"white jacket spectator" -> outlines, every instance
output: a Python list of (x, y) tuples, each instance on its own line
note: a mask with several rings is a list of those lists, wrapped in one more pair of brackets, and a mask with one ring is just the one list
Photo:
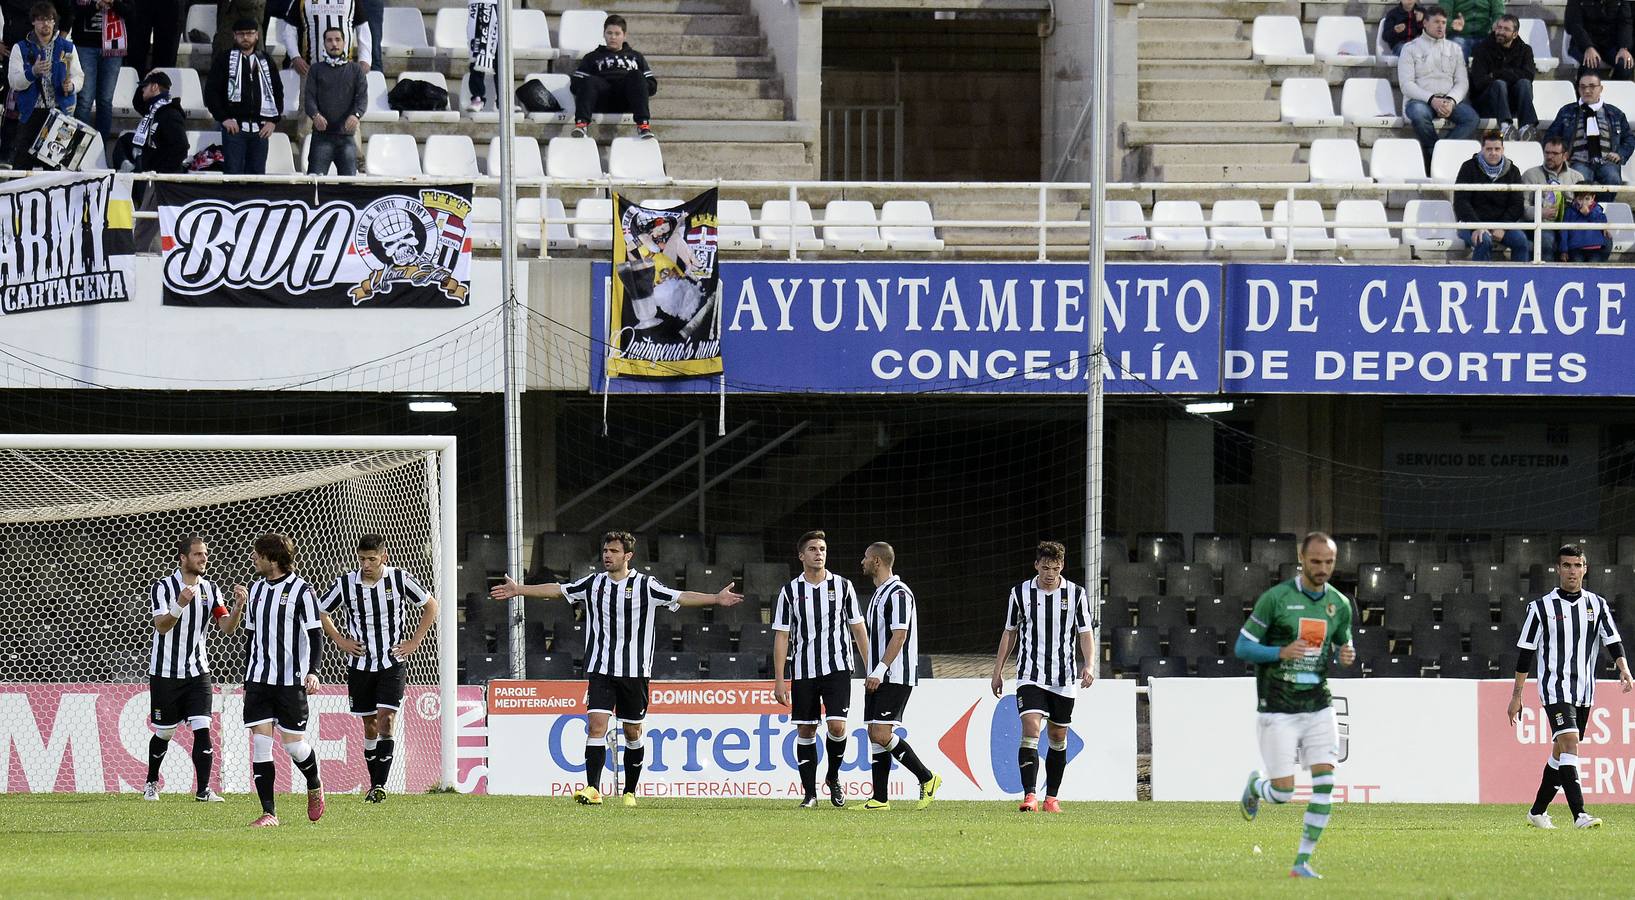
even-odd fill
[(1398, 66), (1398, 83), (1405, 101), (1416, 100), (1427, 103), (1432, 96), (1444, 95), (1459, 103), (1465, 100), (1469, 85), (1464, 54), (1456, 43), (1445, 38), (1433, 38), (1428, 32), (1402, 46)]

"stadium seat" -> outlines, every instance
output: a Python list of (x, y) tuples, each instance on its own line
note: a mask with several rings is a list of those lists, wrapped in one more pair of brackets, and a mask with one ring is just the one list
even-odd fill
[(1365, 667), (1365, 676), (1377, 678), (1422, 678), (1424, 665), (1417, 658), (1406, 656), (1390, 656), (1376, 659), (1371, 665)]
[(484, 684), (492, 680), (510, 678), (511, 674), (508, 654), (498, 653), (478, 655), (469, 657), (462, 656), (461, 661), (465, 666), (466, 674), (461, 683)]
[(1147, 657), (1161, 656), (1160, 633), (1156, 628), (1140, 627), (1114, 629), (1111, 634), (1112, 662), (1117, 669), (1124, 673), (1138, 669), (1141, 659)]
[(609, 175), (614, 178), (638, 180), (667, 180), (660, 141), (631, 137), (617, 137), (611, 142), (609, 152)]
[(1502, 624), (1487, 624), (1474, 626), (1469, 632), (1470, 652), (1474, 655), (1503, 660), (1507, 655), (1511, 661), (1505, 664), (1512, 665), (1517, 654), (1516, 641), (1520, 628)]
[[(1630, 204), (1622, 202), (1610, 202), (1601, 204), (1608, 220), (1608, 236), (1611, 241), (1611, 248), (1614, 253), (1626, 253), (1635, 246), (1635, 217), (1632, 213)], [(1626, 184), (1631, 180), (1626, 174)]]
[(657, 680), (690, 680), (700, 678), (702, 674), (700, 659), (698, 653), (687, 651), (678, 651), (671, 653), (655, 653), (652, 670), (652, 679)]
[(575, 677), (575, 669), (574, 660), (565, 654), (537, 653), (530, 651), (526, 657), (527, 677), (531, 679), (552, 679), (567, 680)]
[(1618, 107), (1620, 110), (1635, 109), (1635, 82), (1624, 80), (1609, 78), (1603, 82), (1603, 98), (1605, 102)]
[(528, 74), (526, 80), (536, 80), (543, 84), (562, 109), (557, 112), (528, 112), (526, 118), (532, 122), (567, 124), (573, 121), (575, 106), (571, 91), (571, 76), (564, 74), (542, 73)]
[(1484, 566), (1498, 562), (1498, 552), (1492, 534), (1484, 532), (1472, 532), (1468, 533), (1451, 533), (1446, 536), (1445, 545), (1447, 561), (1461, 563), (1467, 567)]
[(1387, 539), (1387, 557), (1390, 562), (1399, 563), (1410, 570), (1423, 563), (1439, 563), (1445, 561), (1445, 554), (1439, 540), (1433, 535), (1403, 534), (1392, 534)]
[(714, 565), (701, 562), (685, 563), (685, 584), (687, 589), (707, 593), (713, 593), (733, 581), (733, 574), (730, 567)]
[(114, 93), (113, 107), (116, 115), (121, 116), (135, 116), (134, 102), (135, 94), (139, 81), (139, 76), (134, 68), (122, 66), (118, 71)]
[[(400, 112), (390, 107), (388, 100), (389, 89), (383, 73), (373, 68), (366, 76), (368, 96), (365, 113), (360, 120), (364, 122), (398, 122), (401, 118)], [(293, 73), (293, 69), (285, 71)]]
[(1249, 544), (1249, 561), (1263, 565), (1270, 572), (1283, 564), (1297, 561), (1299, 537), (1291, 533), (1259, 533), (1250, 535)]
[(1379, 251), (1396, 249), (1400, 244), (1400, 240), (1388, 227), (1387, 213), (1382, 201), (1370, 199), (1348, 199), (1339, 201), (1336, 209), (1334, 235), (1340, 252), (1360, 251)]
[[(1615, 541), (1616, 551), (1615, 561), (1621, 565), (1635, 565), (1635, 535), (1625, 534), (1617, 536)], [(1551, 548), (1548, 552), (1553, 553), (1555, 548)], [(1510, 561), (1508, 554), (1505, 561)]]
[(1144, 683), (1154, 677), (1186, 677), (1188, 673), (1186, 662), (1183, 658), (1172, 656), (1163, 657), (1152, 656), (1141, 659), (1139, 667), (1140, 682)]
[(1635, 597), (1635, 570), (1628, 566), (1615, 565), (1589, 565), (1585, 578), (1585, 587), (1608, 598), (1615, 598), (1620, 596)]
[(1249, 664), (1232, 656), (1202, 658), (1196, 661), (1196, 676), (1201, 677), (1240, 677), (1253, 674)]
[(1542, 166), (1544, 161), (1542, 144), (1535, 141), (1518, 141), (1509, 141), (1505, 146), (1505, 154), (1520, 171), (1524, 172), (1532, 168)]
[(1440, 184), (1454, 184), (1460, 167), (1480, 150), (1480, 142), (1473, 139), (1459, 139), (1445, 138), (1437, 141), (1433, 149), (1430, 170), (1431, 181)]
[(917, 679), (926, 679), (935, 677), (935, 671), (932, 657), (928, 654), (921, 653), (917, 658), (916, 675)]
[(216, 130), (206, 131), (187, 130), (186, 134), (189, 142), (188, 155), (190, 157), (214, 145), (219, 146), (221, 142), (221, 132)]
[(793, 237), (797, 250), (817, 251), (823, 249), (823, 242), (816, 236), (810, 205), (806, 200), (795, 201), (793, 205), (787, 200), (766, 200), (759, 212), (759, 235), (765, 247), (788, 250), (791, 240), (791, 220), (794, 224)]
[(1408, 635), (1418, 625), (1435, 623), (1434, 597), (1426, 593), (1397, 592), (1385, 595), (1383, 599), (1384, 623), (1392, 635), (1399, 637)]
[(1522, 594), (1522, 583), (1518, 567), (1511, 563), (1492, 563), (1473, 567), (1472, 584), (1472, 593), (1511, 596)]
[[(468, 219), (468, 236), (471, 240), (474, 249), (495, 250), (501, 246), (501, 206), (498, 198), (490, 197), (475, 197), (471, 214)], [(554, 570), (566, 578), (567, 569), (565, 567)], [(536, 561), (538, 557), (536, 548)]]
[(1410, 637), (1412, 654), (1419, 659), (1433, 659), (1462, 652), (1462, 636), (1460, 631), (1452, 626), (1435, 623), (1420, 623), (1413, 626)]
[(1354, 574), (1364, 565), (1385, 561), (1378, 534), (1367, 533), (1333, 534), (1337, 550), (1336, 573)]
[(558, 59), (560, 52), (552, 46), (545, 11), (536, 9), (514, 8), (511, 14), (512, 37), (511, 44), (514, 59), (520, 62), (543, 61)]
[[(512, 163), (514, 176), (519, 179), (540, 177), (544, 175), (544, 164), (538, 141), (532, 137), (516, 136), (513, 141)], [(500, 141), (494, 140), (488, 144), (484, 155), (487, 174), (497, 177), (500, 170), (499, 156), (502, 145)]]
[[(588, 198), (577, 201), (573, 217), (578, 220), (572, 227), (574, 238), (584, 247), (595, 250), (606, 250), (612, 248), (613, 211), (611, 201), (606, 198)], [(553, 144), (560, 138), (551, 140)]]
[(1198, 532), (1191, 535), (1191, 543), (1192, 549), (1191, 562), (1208, 564), (1214, 572), (1220, 572), (1227, 564), (1241, 564), (1244, 559), (1244, 547), (1242, 537), (1235, 533)]
[(764, 654), (739, 654), (727, 652), (711, 652), (708, 657), (708, 678), (716, 680), (754, 680), (760, 678), (760, 665)]
[(213, 53), (213, 45), (209, 40), (202, 44), (191, 42), (191, 32), (198, 31), (213, 38), (217, 27), (217, 10), (215, 4), (192, 5), (187, 10), (181, 32), (182, 37), (181, 44), (186, 45), (182, 49), (192, 55), (209, 56)]
[(199, 70), (191, 68), (159, 67), (158, 71), (166, 73), (172, 81), (172, 95), (177, 98), (188, 117), (209, 119), (210, 116), (204, 102), (202, 82)]
[(1569, 532), (1560, 535), (1561, 545), (1574, 545), (1585, 555), (1586, 563), (1591, 567), (1607, 564), (1612, 558), (1612, 543), (1603, 536)]
[(1341, 117), (1345, 125), (1359, 127), (1397, 128), (1406, 123), (1399, 111), (1401, 107), (1394, 96), (1391, 81), (1383, 78), (1361, 78), (1354, 77), (1346, 79), (1341, 92)]
[(717, 236), (718, 248), (724, 250), (734, 250), (754, 251), (762, 249), (763, 243), (756, 234), (752, 224), (753, 214), (745, 200), (720, 199), (717, 206), (717, 214), (720, 223)]
[(1282, 65), (1309, 66), (1315, 63), (1315, 56), (1306, 50), (1302, 25), (1298, 17), (1282, 15), (1264, 15), (1253, 18), (1251, 34), (1252, 57), (1268, 65)]
[(1366, 28), (1362, 18), (1355, 16), (1330, 15), (1318, 17), (1313, 40), (1313, 54), (1318, 61), (1333, 66), (1346, 67), (1375, 65), (1376, 58), (1370, 51)]
[(1360, 151), (1355, 140), (1348, 138), (1322, 138), (1312, 141), (1309, 153), (1310, 182), (1315, 183), (1348, 182), (1368, 182), (1373, 180), (1364, 173)]
[[(401, 119), (407, 122), (426, 122), (457, 123), (461, 114), (451, 107), (450, 109), (436, 110), (399, 111)], [(443, 74), (439, 72), (405, 71), (398, 76), (398, 82), (410, 79), (423, 80), (446, 90), (449, 86)], [(450, 104), (458, 104), (458, 98), (451, 93)], [(418, 17), (418, 11), (413, 12)]]
[[(293, 69), (284, 69), (279, 72), (283, 95), (283, 103), (282, 112), (284, 117), (292, 119), (298, 119), (304, 115), (302, 100), (302, 81), (298, 72)], [(192, 7), (198, 9), (203, 7)]]
[(1315, 200), (1294, 200), (1291, 217), (1288, 212), (1291, 208), (1287, 199), (1275, 202), (1271, 218), (1270, 236), (1280, 246), (1286, 245), (1290, 228), (1285, 224), (1292, 218), (1294, 249), (1298, 251), (1333, 251), (1338, 244), (1329, 234), (1325, 221), (1325, 215), (1321, 203)]
[(933, 213), (930, 204), (923, 200), (888, 200), (880, 207), (880, 235), (890, 250), (901, 252), (933, 252), (942, 250), (945, 245), (943, 240), (937, 237), (933, 224)]
[(1548, 73), (1553, 71), (1560, 65), (1560, 59), (1552, 54), (1547, 25), (1541, 18), (1521, 18), (1518, 32), (1518, 36), (1533, 52), (1535, 67), (1539, 73)]
[(1152, 564), (1143, 562), (1135, 563), (1114, 563), (1107, 566), (1108, 594), (1129, 597), (1137, 597), (1158, 594), (1158, 584), (1157, 571)]
[[(468, 25), (469, 13), (467, 8), (448, 6), (437, 10), (433, 25), (432, 45), (438, 54), (453, 59), (467, 59), (469, 55)], [(513, 17), (513, 27), (516, 21)]]
[(1387, 66), (1396, 66), (1399, 60), (1398, 54), (1394, 53), (1389, 44), (1385, 41), (1384, 32), (1385, 21), (1383, 15), (1376, 26), (1375, 32), (1374, 47), (1377, 64)]
[(1187, 597), (1213, 594), (1215, 590), (1215, 578), (1213, 570), (1207, 565), (1184, 563), (1171, 563), (1165, 567), (1165, 580), (1164, 591), (1165, 595)]
[(281, 132), (274, 132), (267, 140), (266, 173), (272, 175), (290, 175), (298, 173), (295, 166), (292, 146), (288, 134)]
[(392, 133), (376, 133), (368, 139), (365, 157), (365, 168), (370, 175), (407, 176), (418, 176), (423, 174), (417, 146), (413, 135)]
[(764, 543), (758, 535), (746, 534), (722, 533), (715, 535), (713, 559), (718, 565), (729, 567), (735, 571), (742, 571), (745, 563), (752, 562), (760, 562), (764, 560)]
[(1533, 84), (1533, 105), (1535, 114), (1539, 121), (1539, 130), (1541, 134), (1553, 121), (1560, 110), (1577, 99), (1575, 87), (1571, 80), (1535, 80)]
[(1488, 658), (1475, 655), (1449, 654), (1438, 658), (1437, 665), (1440, 678), (1475, 679), (1483, 679), (1491, 677), (1490, 662)]
[(1130, 561), (1131, 557), (1128, 545), (1123, 536), (1119, 534), (1104, 532), (1102, 538), (1102, 558), (1104, 565), (1109, 565), (1114, 562), (1125, 562)]
[[(1502, 540), (1502, 559), (1504, 563), (1514, 565), (1519, 572), (1528, 571), (1532, 565), (1549, 565), (1554, 563), (1558, 545), (1549, 534), (1535, 534), (1533, 535), (1506, 535)], [(1623, 542), (1620, 538), (1620, 550)]]
[[(437, 50), (428, 42), (422, 12), (417, 6), (388, 6), (385, 11), (380, 44), (383, 54), (389, 58), (433, 58)], [(377, 60), (372, 67), (384, 69), (384, 61)]]
[[(747, 597), (744, 601), (729, 607), (714, 606), (714, 621), (717, 626), (723, 625), (739, 629), (762, 626), (762, 602), (759, 597), (751, 598)], [(735, 587), (735, 590), (742, 591), (742, 587)]]
[(1099, 613), (1099, 624), (1104, 634), (1115, 628), (1133, 627), (1135, 623), (1134, 614), (1129, 599), (1123, 596), (1103, 596)]
[(784, 585), (788, 583), (794, 575), (789, 564), (782, 562), (766, 562), (764, 563), (750, 563), (745, 565), (745, 577), (742, 593), (759, 596), (769, 605), (774, 602)]
[(1222, 567), (1222, 592), (1227, 595), (1256, 597), (1272, 585), (1272, 574), (1262, 563), (1236, 563)]
[(596, 143), (593, 139), (558, 136), (550, 139), (547, 145), (545, 167), (546, 173), (553, 178), (587, 180), (601, 179), (605, 177)]
[(1374, 181), (1389, 184), (1401, 183), (1420, 184), (1429, 181), (1422, 149), (1418, 141), (1410, 138), (1382, 138), (1374, 143), (1371, 149), (1369, 172)]
[(824, 206), (822, 236), (827, 249), (843, 251), (884, 251), (888, 244), (880, 235), (876, 213), (872, 202), (865, 200), (833, 200)]
[(1446, 251), (1452, 249), (1457, 242), (1454, 211), (1451, 202), (1446, 200), (1422, 200), (1416, 199), (1407, 201), (1403, 215), (1404, 227), (1403, 240), (1417, 251)]
[[(1268, 251), (1277, 248), (1277, 243), (1268, 237), (1264, 223), (1264, 213), (1256, 200), (1216, 200), (1211, 207), (1209, 233), (1210, 239), (1217, 249), (1236, 251)], [(1239, 224), (1219, 224), (1215, 223), (1243, 223)]]
[(479, 175), (476, 153), (470, 138), (463, 134), (432, 134), (427, 137), (423, 150), (422, 172), (430, 176), (475, 177)]
[[(457, 89), (451, 89), (451, 104), (461, 111), (461, 115), (471, 122), (497, 126), (499, 119), (499, 109), (497, 99), (491, 97), (486, 100), (484, 110), (472, 111), (467, 109), (467, 100), (471, 95), (471, 80), (474, 73), (467, 72), (460, 77)], [(514, 109), (518, 114), (519, 122), (523, 117), (521, 104), (515, 104)]]
[(1328, 83), (1323, 78), (1287, 78), (1279, 85), (1279, 100), (1281, 120), (1292, 125), (1304, 127), (1324, 127), (1341, 125), (1344, 119), (1334, 112), (1332, 97)]
[(1414, 567), (1414, 591), (1427, 594), (1434, 596), (1463, 591), (1465, 586), (1462, 566), (1455, 563), (1420, 563)]
[(1493, 624), (1493, 617), (1491, 599), (1487, 593), (1451, 593), (1442, 595), (1442, 607), (1441, 620), (1444, 624), (1453, 626), (1465, 631)]
[(552, 633), (551, 651), (568, 654), (577, 659), (583, 659), (586, 648), (586, 640), (585, 625), (576, 623), (564, 623), (556, 628)]
[(571, 9), (563, 12), (559, 20), (557, 44), (561, 58), (573, 61), (576, 66), (580, 58), (603, 44), (603, 28), (607, 13), (601, 10), (579, 10)]
[(1209, 251), (1215, 246), (1206, 233), (1205, 222), (1200, 202), (1193, 200), (1159, 200), (1153, 205), (1151, 236), (1157, 248), (1170, 251)]
[(1531, 597), (1536, 597), (1546, 593), (1558, 585), (1558, 577), (1555, 564), (1551, 563), (1547, 565), (1536, 564), (1530, 567), (1526, 594)]
[(730, 632), (728, 628), (711, 624), (683, 626), (681, 633), (681, 648), (698, 653), (723, 652), (731, 651), (733, 646)]
[(595, 552), (596, 536), (583, 532), (542, 532), (535, 537), (533, 557), (536, 568), (543, 567), (564, 577), (573, 564), (590, 558)]
[(1354, 649), (1360, 660), (1366, 664), (1370, 661), (1388, 656), (1390, 651), (1389, 634), (1384, 628), (1354, 625), (1352, 631), (1352, 640)]
[(1188, 598), (1181, 596), (1149, 596), (1138, 597), (1138, 622), (1142, 628), (1154, 628), (1162, 632), (1190, 626), (1187, 613)]
[(1139, 562), (1148, 562), (1161, 569), (1171, 563), (1186, 561), (1186, 555), (1183, 534), (1176, 532), (1142, 532), (1137, 534), (1134, 559)]
[[(758, 623), (743, 624), (737, 634), (737, 648), (739, 652), (750, 653), (769, 653), (773, 645), (774, 637), (774, 632), (770, 625)], [(748, 600), (743, 604), (731, 608), (733, 609), (748, 605)]]
[(1235, 595), (1196, 597), (1194, 619), (1197, 627), (1214, 629), (1227, 643), (1230, 650), (1230, 644), (1235, 643), (1237, 632), (1244, 626), (1247, 616), (1242, 597)]
[[(1172, 628), (1168, 633), (1168, 655), (1192, 660), (1220, 655), (1221, 634), (1213, 628), (1205, 627)], [(1232, 636), (1235, 643), (1236, 630)]]
[(1143, 222), (1145, 214), (1138, 200), (1110, 200), (1105, 203), (1104, 241), (1107, 250), (1150, 251), (1154, 245)]
[(1356, 597), (1360, 600), (1367, 598), (1377, 599), (1407, 592), (1407, 580), (1405, 570), (1399, 563), (1374, 563), (1359, 566), (1358, 573), (1359, 581), (1356, 591)]

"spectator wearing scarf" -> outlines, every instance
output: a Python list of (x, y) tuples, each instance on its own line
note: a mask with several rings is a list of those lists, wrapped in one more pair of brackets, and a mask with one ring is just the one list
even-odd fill
[(497, 11), (497, 0), (468, 0), (468, 14), (467, 33), (470, 55), (470, 65), (468, 79), (470, 94), (469, 110), (474, 112), (483, 111), (487, 98), (486, 84), (487, 76), (494, 75), (496, 96), (499, 94), (497, 57), (499, 45), (499, 19)]
[[(1622, 185), (1621, 166), (1635, 154), (1635, 136), (1624, 113), (1615, 106), (1602, 100), (1601, 76), (1592, 71), (1581, 71), (1578, 78), (1579, 101), (1563, 106), (1547, 132), (1548, 137), (1561, 137), (1567, 146), (1570, 166), (1584, 176), (1585, 181), (1598, 185)], [(1601, 199), (1606, 200), (1612, 195), (1606, 193)]]
[(179, 103), (171, 94), (171, 81), (164, 72), (155, 70), (148, 75), (138, 87), (134, 104), (141, 117), (134, 132), (121, 136), (116, 145), (114, 163), (123, 170), (127, 161), (134, 172), (182, 173), (189, 149), (185, 115)]
[(213, 118), (221, 125), (225, 170), (227, 174), (265, 175), (269, 139), (280, 121), (283, 107), (283, 86), (270, 57), (259, 44), (259, 27), (253, 19), (242, 19), (233, 25), (234, 45), (215, 56), (205, 90), (205, 103)]
[(58, 35), (56, 9), (50, 2), (35, 3), (30, 12), (32, 29), (28, 36), (13, 47), (8, 66), (8, 82), (15, 95), (16, 109), (23, 124), (13, 153), (13, 166), (27, 169), (33, 163), (32, 146), (51, 111), (59, 109), (72, 113), (77, 105), (77, 89), (85, 79), (75, 44)]
[(81, 121), (93, 125), (106, 141), (112, 141), (113, 97), (120, 69), (128, 52), (128, 21), (132, 11), (130, 0), (75, 0), (75, 14), (72, 34), (86, 82), (80, 88), (75, 116)]
[[(1525, 213), (1523, 194), (1518, 191), (1456, 191), (1454, 195), (1455, 219), (1461, 223), (1517, 223), (1516, 228), (1494, 228), (1458, 229), (1458, 235), (1472, 250), (1472, 261), (1487, 261), (1491, 259), (1494, 243), (1501, 243), (1509, 250), (1511, 262), (1531, 261), (1531, 242), (1523, 226)], [(1481, 150), (1461, 166), (1454, 184), (1500, 184), (1521, 185), (1522, 180), (1516, 166), (1504, 156), (1504, 138), (1496, 131), (1489, 131), (1482, 137)]]

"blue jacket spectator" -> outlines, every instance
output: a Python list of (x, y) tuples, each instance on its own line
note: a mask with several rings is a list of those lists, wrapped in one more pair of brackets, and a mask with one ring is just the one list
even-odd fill
[(1601, 100), (1601, 78), (1592, 71), (1581, 72), (1578, 82), (1580, 94), (1579, 102), (1564, 105), (1558, 112), (1546, 135), (1560, 138), (1567, 143), (1570, 166), (1584, 176), (1586, 181), (1598, 185), (1622, 185), (1621, 166), (1635, 154), (1635, 136), (1624, 113), (1616, 107)]
[(1610, 256), (1610, 243), (1604, 227), (1609, 222), (1604, 210), (1597, 202), (1593, 194), (1585, 192), (1577, 195), (1571, 205), (1566, 209), (1562, 222), (1567, 223), (1594, 223), (1602, 225), (1603, 229), (1567, 230), (1559, 232), (1557, 241), (1559, 258), (1565, 261), (1606, 261)]

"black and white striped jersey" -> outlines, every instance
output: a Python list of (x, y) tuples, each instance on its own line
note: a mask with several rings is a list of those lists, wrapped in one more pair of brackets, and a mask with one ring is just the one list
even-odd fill
[(771, 627), (776, 631), (789, 632), (793, 654), (793, 667), (789, 677), (795, 679), (817, 678), (833, 672), (851, 672), (852, 662), (848, 625), (864, 622), (853, 584), (846, 578), (830, 573), (821, 583), (811, 584), (802, 574), (789, 582), (781, 589), (775, 608)]
[(405, 600), (420, 609), (431, 598), (407, 570), (385, 565), (380, 579), (372, 585), (364, 582), (360, 572), (352, 571), (338, 578), (320, 603), (321, 609), (332, 616), (339, 610), (344, 610), (346, 634), (363, 646), (364, 656), (349, 658), (349, 667), (359, 671), (382, 671), (399, 662), (390, 650), (407, 636)]
[(245, 681), (277, 686), (300, 686), (308, 672), (312, 642), (320, 638), (311, 632), (321, 628), (318, 603), (312, 586), (293, 572), (276, 580), (258, 579), (250, 588), (244, 612), (243, 627), (248, 631)]
[(865, 615), (869, 637), (869, 657), (867, 671), (871, 674), (882, 660), (895, 630), (906, 630), (907, 634), (903, 647), (882, 676), (882, 682), (912, 686), (917, 683), (918, 634), (916, 601), (912, 591), (898, 576), (894, 576), (875, 588)]
[(1530, 602), (1517, 644), (1519, 648), (1536, 651), (1534, 672), (1543, 704), (1569, 703), (1575, 706), (1590, 706), (1594, 699), (1595, 673), (1601, 646), (1621, 642), (1608, 602), (1598, 594), (1585, 590), (1575, 597), (1563, 596), (1558, 588)]
[(1078, 680), (1077, 635), (1095, 629), (1096, 620), (1090, 609), (1087, 592), (1078, 585), (1064, 578), (1053, 592), (1042, 591), (1035, 577), (1018, 585), (1010, 591), (1004, 630), (1018, 632), (1018, 684), (1039, 686), (1065, 696), (1075, 696)]
[[(149, 675), (170, 678), (187, 678), (209, 673), (207, 640), (212, 618), (211, 609), (222, 601), (218, 588), (209, 580), (200, 578), (195, 586), (195, 598), (182, 609), (182, 615), (168, 632), (161, 633), (155, 628), (151, 641)], [(186, 586), (181, 572), (177, 570), (167, 577), (156, 582), (150, 590), (150, 610), (153, 618), (168, 614), (173, 601), (177, 602)]]
[(282, 19), (284, 23), (279, 38), (288, 53), (303, 55), (311, 64), (321, 64), (327, 54), (324, 45), (324, 35), (331, 28), (340, 29), (344, 43), (342, 56), (379, 67), (379, 62), (372, 60), (370, 42), (373, 37), (360, 3), (350, 0), (289, 0), (287, 10), (283, 16), (269, 10), (269, 14)]
[(652, 666), (657, 609), (662, 607), (674, 612), (680, 608), (680, 592), (642, 573), (632, 571), (621, 581), (616, 581), (602, 571), (561, 586), (569, 603), (586, 602), (586, 649), (585, 672), (618, 677), (649, 678)]

